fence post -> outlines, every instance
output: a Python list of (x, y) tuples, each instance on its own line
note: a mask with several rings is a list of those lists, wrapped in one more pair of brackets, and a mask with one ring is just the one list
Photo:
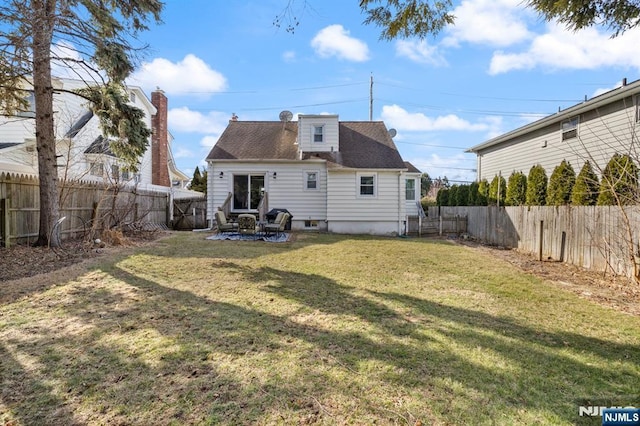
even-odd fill
[(0, 211), (2, 211), (2, 216), (0, 219), (2, 222), (0, 231), (2, 231), (2, 239), (4, 242), (5, 249), (10, 247), (10, 200), (7, 198), (0, 200)]
[(171, 193), (170, 193), (168, 194), (167, 195), (167, 200), (165, 208), (165, 225), (169, 227), (172, 227), (173, 222), (172, 211), (173, 198)]
[(539, 239), (538, 256), (538, 260), (541, 261), (543, 260), (543, 236), (544, 222), (545, 221), (541, 220), (539, 226)]
[(442, 236), (443, 230), (443, 217), (441, 216), (439, 216), (439, 236)]

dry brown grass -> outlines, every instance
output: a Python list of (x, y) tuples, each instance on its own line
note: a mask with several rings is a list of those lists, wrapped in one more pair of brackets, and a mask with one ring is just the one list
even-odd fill
[(48, 285), (17, 294), (0, 304), (0, 378), (4, 385), (0, 394), (0, 423), (31, 424), (432, 424), (573, 424), (577, 419), (578, 400), (601, 396), (625, 398), (636, 391), (640, 372), (640, 319), (590, 303), (555, 284), (524, 273), (480, 250), (427, 240), (317, 235), (302, 235), (291, 243), (207, 241), (201, 233), (182, 233), (149, 246), (133, 248), (93, 265), (79, 265), (68, 275), (61, 274)]

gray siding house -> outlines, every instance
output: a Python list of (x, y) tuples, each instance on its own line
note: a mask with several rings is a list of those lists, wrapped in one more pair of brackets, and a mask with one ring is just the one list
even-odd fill
[(466, 151), (477, 154), (477, 174), (478, 180), (486, 179), (490, 181), (496, 175), (501, 174), (506, 180), (513, 171), (520, 171), (527, 175), (532, 165), (541, 164), (549, 177), (554, 169), (565, 158), (577, 173), (588, 159), (597, 173), (604, 168), (614, 153), (628, 154), (637, 159), (639, 154), (638, 135), (640, 116), (640, 79), (629, 84), (624, 80), (622, 86), (581, 103), (470, 148)]
[(408, 215), (414, 214), (415, 204), (408, 203), (407, 194), (420, 194), (420, 173), (414, 166), (409, 169), (401, 157), (384, 123), (364, 121), (339, 121), (338, 115), (299, 115), (298, 121), (289, 121), (290, 115), (282, 114), (282, 121), (243, 121), (231, 120), (206, 159), (208, 166), (207, 216), (212, 219), (216, 210), (221, 209), (230, 215), (248, 212), (260, 214), (259, 209), (287, 209), (292, 215), (291, 228), (298, 230), (317, 230), (340, 233), (390, 235), (405, 234)]

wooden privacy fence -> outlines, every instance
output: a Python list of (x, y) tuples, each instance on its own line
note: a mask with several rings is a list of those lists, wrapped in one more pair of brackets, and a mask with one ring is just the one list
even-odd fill
[[(153, 224), (166, 227), (169, 222), (169, 194), (165, 192), (139, 190), (134, 187), (117, 187), (94, 183), (78, 182), (67, 182), (59, 188), (61, 222), (57, 229), (62, 239), (90, 236), (97, 237), (103, 230), (118, 227), (135, 227), (144, 224)], [(0, 173), (0, 244), (7, 246), (17, 243), (31, 243), (37, 239), (39, 227), (39, 181), (31, 177)]]
[[(640, 206), (628, 206), (623, 210), (617, 206), (535, 206), (501, 207), (492, 206), (488, 207), (440, 207), (439, 214), (449, 216), (464, 216), (468, 217), (467, 232), (478, 240), (492, 245), (517, 249), (521, 252), (533, 255), (540, 260), (565, 262), (593, 270), (629, 276), (633, 273), (634, 255), (636, 262), (640, 261)], [(430, 207), (426, 213), (430, 218), (438, 215), (438, 207)]]

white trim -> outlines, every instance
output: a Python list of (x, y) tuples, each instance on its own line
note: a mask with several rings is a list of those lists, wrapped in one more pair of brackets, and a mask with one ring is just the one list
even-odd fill
[[(318, 144), (325, 143), (326, 139), (325, 124), (312, 124), (311, 140), (312, 144)], [(316, 138), (317, 135), (321, 136), (321, 140), (317, 141)], [(316, 129), (320, 129), (320, 133), (316, 133)]]
[[(320, 172), (317, 170), (307, 170), (303, 171), (303, 190), (306, 191), (319, 191), (320, 189)], [(315, 180), (316, 185), (315, 188), (310, 188), (308, 185), (309, 181), (310, 183), (309, 176), (311, 174), (315, 174), (316, 179)]]
[[(377, 198), (378, 180), (378, 174), (374, 172), (357, 172), (356, 175), (356, 198)], [(361, 189), (362, 191), (362, 184), (361, 177), (373, 177), (373, 182), (372, 184), (373, 188), (373, 194), (362, 194)]]

